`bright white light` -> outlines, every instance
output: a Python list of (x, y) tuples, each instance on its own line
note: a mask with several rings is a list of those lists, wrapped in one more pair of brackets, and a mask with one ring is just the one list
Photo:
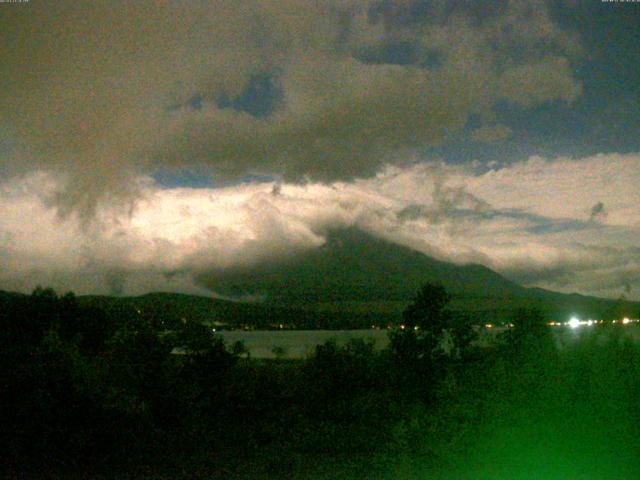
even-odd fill
[(622, 321), (622, 323), (626, 325), (627, 324), (629, 324), (631, 320), (630, 319), (625, 317)]
[(571, 328), (574, 329), (579, 327), (580, 325), (580, 321), (578, 318), (574, 317), (572, 317), (569, 321), (568, 323)]

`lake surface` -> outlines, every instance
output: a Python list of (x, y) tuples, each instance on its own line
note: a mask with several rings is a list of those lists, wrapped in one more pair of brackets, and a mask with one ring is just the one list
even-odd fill
[[(290, 330), (248, 331), (238, 330), (217, 332), (225, 341), (229, 348), (237, 341), (242, 341), (253, 358), (277, 358), (278, 355), (284, 358), (304, 358), (314, 352), (316, 346), (333, 339), (339, 346), (344, 345), (352, 339), (362, 339), (368, 342), (373, 342), (375, 349), (384, 349), (389, 343), (388, 330), (362, 329), (358, 330)], [(596, 333), (604, 333), (603, 326), (585, 326), (574, 329), (563, 327), (551, 327), (556, 343), (560, 347), (565, 344)], [(506, 328), (481, 329), (477, 340), (479, 345), (487, 345)], [(619, 325), (610, 330), (624, 333), (624, 336), (632, 338), (636, 342), (640, 342), (640, 327), (635, 324), (625, 326)], [(281, 350), (278, 354), (274, 353), (274, 349)]]
[(281, 349), (283, 358), (303, 358), (313, 353), (316, 346), (333, 339), (339, 345), (344, 345), (352, 339), (362, 339), (368, 342), (373, 341), (375, 349), (384, 349), (389, 343), (387, 330), (361, 329), (363, 330), (297, 330), (247, 331), (237, 330), (219, 332), (229, 347), (237, 341), (242, 341), (253, 358), (277, 358), (274, 349)]

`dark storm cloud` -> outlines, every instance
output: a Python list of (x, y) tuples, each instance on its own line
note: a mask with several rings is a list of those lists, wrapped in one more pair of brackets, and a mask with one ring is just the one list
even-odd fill
[[(541, 2), (429, 2), (414, 0), (214, 0), (207, 2), (67, 2), (0, 4), (0, 61), (4, 69), (0, 81), (0, 239), (0, 284), (29, 290), (36, 282), (93, 291), (197, 290), (194, 280), (203, 268), (223, 271), (265, 263), (322, 245), (329, 228), (355, 227), (448, 261), (479, 262), (534, 284), (610, 295), (624, 283), (636, 287), (637, 259), (631, 249), (638, 236), (638, 159), (630, 139), (635, 123), (623, 121), (633, 110), (633, 101), (613, 103), (607, 118), (617, 119), (614, 138), (605, 127), (608, 146), (623, 145), (622, 154), (558, 156), (555, 143), (542, 140), (565, 136), (568, 115), (582, 99), (585, 58), (592, 58), (575, 33)], [(465, 148), (448, 151), (457, 163), (426, 162), (457, 138)], [(522, 150), (493, 150), (520, 142), (547, 153), (530, 156)], [(84, 219), (80, 230), (75, 219), (57, 220), (55, 213)], [(588, 140), (600, 138), (591, 128), (584, 128)], [(478, 158), (486, 162), (480, 165), (465, 162)]]
[(590, 217), (590, 221), (595, 222), (593, 221), (598, 221), (606, 219), (607, 215), (604, 204), (602, 202), (598, 202), (591, 208)]
[[(210, 166), (220, 178), (241, 178), (248, 174), (277, 175), (286, 180), (345, 180), (372, 175), (385, 163), (404, 162), (423, 147), (437, 144), (454, 131), (462, 129), (472, 113), (491, 121), (492, 106), (502, 101), (528, 107), (555, 100), (572, 102), (582, 91), (570, 65), (580, 49), (573, 35), (555, 26), (543, 4), (523, 2), (506, 3), (483, 17), (454, 4), (425, 12), (417, 1), (213, 0), (209, 2), (55, 2), (5, 6), (0, 22), (3, 74), (0, 80), (0, 130), (9, 132), (14, 147), (2, 160), (13, 171), (52, 170), (67, 176), (66, 186), (54, 198), (61, 213), (75, 212), (90, 218), (101, 203), (125, 204), (141, 194), (135, 175), (198, 163)], [(477, 132), (477, 138), (503, 137), (509, 131), (499, 126)]]

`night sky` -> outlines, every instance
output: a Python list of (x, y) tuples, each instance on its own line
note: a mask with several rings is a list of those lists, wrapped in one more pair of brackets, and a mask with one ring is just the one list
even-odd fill
[(0, 289), (30, 291), (37, 283), (84, 293), (139, 293), (157, 290), (209, 293), (196, 279), (201, 272), (261, 262), (323, 245), (329, 229), (352, 226), (447, 261), (481, 263), (526, 285), (602, 296), (640, 298), (640, 3), (562, 0), (547, 2), (384, 0), (222, 0), (190, 2), (30, 2), (0, 4)]

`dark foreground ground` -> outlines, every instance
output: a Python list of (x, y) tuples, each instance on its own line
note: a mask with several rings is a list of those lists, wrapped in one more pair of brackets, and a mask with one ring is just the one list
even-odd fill
[[(65, 478), (384, 479), (640, 479), (640, 348), (630, 341), (624, 326), (598, 327), (575, 333), (577, 337), (558, 348), (545, 330), (525, 321), (491, 348), (474, 348), (461, 341), (455, 355), (425, 355), (423, 339), (399, 332), (387, 350), (379, 351), (359, 340), (340, 347), (328, 342), (307, 359), (258, 361), (245, 357), (239, 344), (231, 354), (205, 327), (187, 322), (170, 332), (160, 331), (150, 320), (126, 314), (116, 321), (78, 306), (72, 299), (43, 292), (2, 309), (1, 419), (0, 448), (2, 471), (8, 478)], [(191, 355), (176, 355), (170, 352), (177, 346), (186, 346)]]

